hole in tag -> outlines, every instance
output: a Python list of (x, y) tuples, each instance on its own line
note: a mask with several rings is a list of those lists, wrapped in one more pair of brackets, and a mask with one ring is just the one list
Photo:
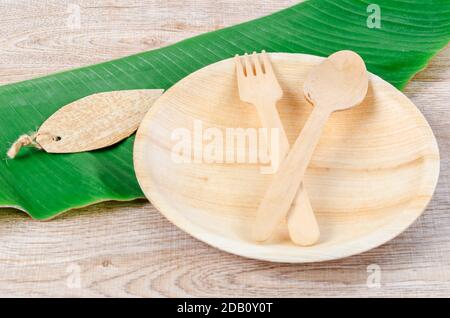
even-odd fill
[(59, 136), (55, 136), (54, 138), (53, 136), (53, 140), (57, 142), (61, 140), (63, 138)]

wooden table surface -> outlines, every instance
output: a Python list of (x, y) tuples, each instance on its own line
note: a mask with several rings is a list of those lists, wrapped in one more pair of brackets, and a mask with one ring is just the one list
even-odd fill
[[(394, 240), (370, 252), (336, 261), (304, 265), (276, 264), (242, 258), (219, 251), (187, 235), (169, 222), (145, 200), (129, 203), (105, 203), (70, 212), (49, 222), (33, 221), (23, 213), (10, 209), (0, 210), (0, 296), (194, 296), (244, 297), (323, 296), (450, 296), (450, 171), (449, 166), (450, 144), (450, 49), (446, 48), (434, 58), (428, 68), (416, 76), (405, 91), (427, 118), (438, 140), (442, 160), (439, 184), (428, 209), (416, 223)], [(194, 0), (186, 1), (168, 0), (64, 1), (0, 0), (0, 85), (58, 71), (95, 63), (167, 45), (191, 36), (262, 16), (296, 3), (292, 0), (218, 0)], [(79, 9), (81, 18), (79, 26), (73, 18)]]

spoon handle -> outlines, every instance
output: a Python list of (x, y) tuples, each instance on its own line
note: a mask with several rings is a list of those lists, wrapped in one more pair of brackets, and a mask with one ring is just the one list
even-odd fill
[(329, 111), (316, 106), (313, 110), (305, 125), (288, 155), (282, 163), (272, 182), (268, 188), (262, 201), (258, 209), (252, 235), (255, 241), (263, 241), (268, 239), (278, 224), (286, 215), (296, 195), (298, 189), (303, 180), (304, 175), (320, 138), (322, 130), (326, 123), (330, 115)]
[[(292, 240), (295, 243), (302, 246), (306, 246), (313, 245), (318, 239), (320, 235), (319, 228), (310, 202), (305, 189), (302, 184), (300, 185), (296, 194), (294, 201), (288, 213), (287, 221), (289, 233)], [(271, 160), (271, 167), (274, 172), (279, 168), (279, 160), (283, 160), (288, 155), (289, 151), (290, 145), (278, 113), (275, 102), (266, 101), (256, 106), (261, 122), (265, 128), (277, 128), (279, 132), (279, 152), (278, 160)]]

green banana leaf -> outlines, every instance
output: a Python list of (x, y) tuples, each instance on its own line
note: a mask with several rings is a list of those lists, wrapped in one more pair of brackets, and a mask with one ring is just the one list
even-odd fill
[(94, 93), (115, 90), (149, 88), (168, 88), (190, 73), (211, 63), (246, 52), (265, 50), (275, 52), (295, 52), (326, 56), (338, 50), (349, 49), (356, 51), (363, 57), (369, 70), (401, 89), (413, 75), (425, 67), (432, 56), (450, 41), (450, 1), (410, 0), (395, 1), (385, 0), (376, 1), (381, 13), (381, 28), (369, 28), (367, 23), (375, 12), (369, 6), (373, 1), (339, 0), (310, 0), (269, 16), (232, 27), (195, 37), (170, 46), (101, 64), (56, 74), (45, 77), (0, 87), (0, 157), (0, 202), (0, 206), (17, 208), (27, 212), (35, 219), (48, 219), (64, 211), (107, 200), (130, 200), (143, 197), (135, 177), (132, 161), (133, 137), (107, 149), (79, 154), (53, 155), (30, 148), (23, 150), (15, 160), (6, 159), (6, 150), (19, 135), (34, 131), (52, 114), (61, 107), (75, 100)]

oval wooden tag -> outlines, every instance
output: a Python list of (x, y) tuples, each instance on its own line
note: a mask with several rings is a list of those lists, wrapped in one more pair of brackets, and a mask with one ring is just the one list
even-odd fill
[(36, 143), (48, 153), (71, 153), (88, 151), (103, 148), (112, 145), (133, 134), (137, 129), (144, 116), (155, 101), (164, 91), (160, 89), (143, 89), (141, 90), (130, 90), (107, 92), (90, 95), (69, 104), (60, 109), (44, 122), (36, 134)]

